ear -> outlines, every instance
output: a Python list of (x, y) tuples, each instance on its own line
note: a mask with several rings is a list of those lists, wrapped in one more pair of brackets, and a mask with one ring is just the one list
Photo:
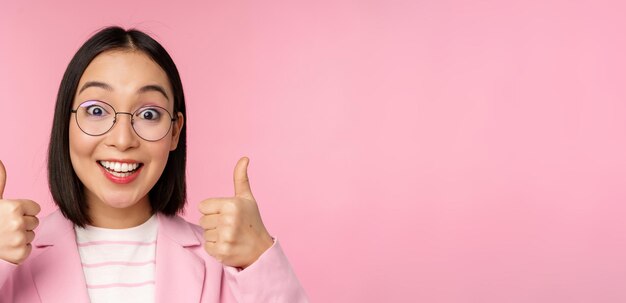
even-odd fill
[(173, 125), (172, 132), (172, 139), (170, 149), (170, 151), (174, 151), (177, 147), (181, 131), (183, 127), (184, 123), (184, 116), (179, 111), (177, 114), (177, 119)]

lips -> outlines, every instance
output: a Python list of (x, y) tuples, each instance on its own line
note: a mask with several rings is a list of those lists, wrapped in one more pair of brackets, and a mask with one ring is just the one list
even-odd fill
[(139, 174), (143, 167), (143, 163), (138, 162), (130, 160), (101, 160), (97, 161), (102, 171), (109, 180), (115, 183), (120, 184), (126, 184), (132, 182)]

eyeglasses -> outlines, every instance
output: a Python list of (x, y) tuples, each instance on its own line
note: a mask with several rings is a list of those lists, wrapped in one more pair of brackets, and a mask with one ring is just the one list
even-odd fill
[(70, 111), (75, 114), (76, 121), (79, 128), (86, 134), (92, 136), (99, 136), (104, 134), (111, 130), (116, 123), (118, 114), (123, 114), (130, 115), (132, 128), (139, 137), (147, 141), (157, 141), (165, 137), (170, 130), (173, 122), (177, 120), (164, 108), (157, 106), (145, 106), (138, 109), (134, 113), (124, 112), (118, 112), (109, 104), (105, 102), (96, 100), (90, 100), (82, 103), (75, 109)]

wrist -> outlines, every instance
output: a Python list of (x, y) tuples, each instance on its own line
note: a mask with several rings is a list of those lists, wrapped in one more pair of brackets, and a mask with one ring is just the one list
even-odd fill
[(261, 240), (257, 243), (255, 251), (254, 258), (247, 264), (238, 268), (242, 269), (242, 270), (248, 267), (258, 260), (269, 248), (271, 248), (274, 243), (275, 242), (273, 237), (268, 234), (266, 234), (261, 237)]

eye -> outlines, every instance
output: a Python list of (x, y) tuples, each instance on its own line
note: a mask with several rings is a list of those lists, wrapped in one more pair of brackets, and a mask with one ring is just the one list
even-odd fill
[(88, 107), (85, 110), (89, 116), (94, 116), (98, 117), (103, 116), (108, 113), (107, 112), (102, 106), (96, 105), (92, 105)]
[(162, 115), (161, 111), (157, 108), (147, 108), (145, 109), (141, 109), (137, 114), (138, 117), (143, 120), (152, 121), (157, 121), (161, 119)]

